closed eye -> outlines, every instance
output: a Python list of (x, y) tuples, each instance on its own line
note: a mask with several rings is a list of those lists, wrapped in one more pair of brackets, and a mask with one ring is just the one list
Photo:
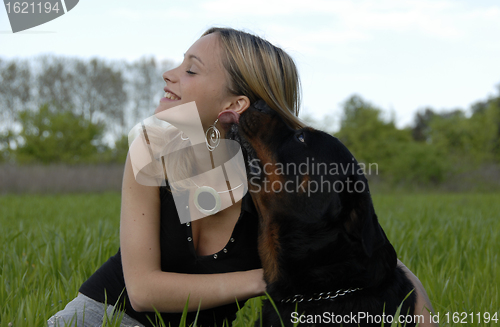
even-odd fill
[(191, 75), (194, 75), (197, 74), (193, 72), (189, 70), (188, 70), (185, 72)]

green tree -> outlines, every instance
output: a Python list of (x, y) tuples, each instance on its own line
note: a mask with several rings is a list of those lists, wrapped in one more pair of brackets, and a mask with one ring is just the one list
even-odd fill
[(30, 94), (32, 76), (29, 65), (28, 60), (15, 60), (5, 61), (0, 59), (0, 119), (1, 117), (0, 126), (4, 127), (7, 126), (13, 122), (17, 121), (17, 114), (16, 109), (23, 105), (27, 106), (31, 99)]
[(430, 128), (429, 124), (432, 119), (436, 114), (432, 108), (428, 107), (417, 111), (415, 116), (413, 125), (412, 130), (412, 136), (415, 141), (424, 142), (429, 140), (429, 136)]
[(341, 120), (340, 129), (336, 136), (351, 150), (358, 160), (366, 163), (370, 162), (372, 163), (391, 160), (397, 153), (393, 145), (401, 142), (405, 143), (411, 141), (411, 136), (407, 130), (398, 130), (393, 121), (384, 121), (382, 110), (369, 103), (357, 95), (353, 95), (344, 103), (343, 110), (343, 116)]
[(444, 181), (450, 174), (450, 162), (447, 156), (439, 149), (430, 144), (412, 141), (409, 142), (396, 144), (395, 150), (399, 153), (391, 160), (390, 173), (390, 177), (393, 182), (410, 184), (419, 186), (431, 184), (434, 185)]
[(336, 134), (339, 138), (351, 151), (356, 157), (358, 161), (365, 163), (367, 168), (371, 164), (378, 164), (378, 172), (383, 180), (395, 183), (408, 182), (426, 184), (430, 182), (438, 182), (444, 179), (448, 165), (437, 148), (427, 143), (418, 143), (412, 139), (412, 129), (398, 129), (393, 120), (384, 120), (382, 110), (369, 103), (357, 95), (352, 95), (344, 104), (340, 131)]
[(11, 130), (10, 129), (0, 133), (0, 163), (9, 162), (14, 162), (14, 158), (13, 151), (11, 144), (15, 143), (16, 134)]
[(125, 163), (129, 148), (128, 139), (128, 135), (124, 134), (115, 142), (113, 147), (103, 147), (103, 151), (99, 157), (99, 162), (106, 163), (120, 163), (124, 164)]
[(464, 112), (458, 110), (446, 114), (436, 115), (430, 123), (430, 141), (435, 146), (448, 154), (451, 159), (464, 169), (468, 169), (479, 164), (493, 161), (495, 157), (495, 150), (498, 131), (498, 119), (496, 116), (498, 113), (493, 106), (489, 106), (486, 110), (477, 112), (470, 117), (466, 117)]
[(500, 163), (500, 84), (497, 86), (499, 95), (495, 97), (491, 97), (485, 101), (480, 101), (472, 105), (471, 107), (473, 114), (472, 118), (477, 118), (481, 120), (480, 116), (483, 115), (484, 119), (488, 121), (489, 128), (491, 128), (491, 146), (492, 156), (496, 163)]
[(88, 120), (76, 115), (72, 112), (68, 110), (62, 111), (53, 111), (46, 103), (40, 107), (36, 112), (26, 110), (19, 113), (19, 117), (23, 128), (19, 135), (21, 139), (17, 146), (15, 153), (17, 162), (21, 164), (25, 163), (38, 162), (46, 164), (53, 162), (71, 163), (69, 164), (96, 162), (99, 158), (99, 152), (106, 151), (106, 147), (102, 141), (104, 125), (92, 123)]

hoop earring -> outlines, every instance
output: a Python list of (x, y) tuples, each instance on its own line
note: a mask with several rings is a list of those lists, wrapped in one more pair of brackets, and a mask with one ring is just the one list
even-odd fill
[(189, 140), (189, 137), (188, 136), (184, 136), (184, 132), (181, 132), (180, 136), (181, 140), (185, 140), (183, 141), (188, 140)]
[(208, 150), (212, 152), (219, 145), (220, 141), (220, 132), (215, 125), (218, 121), (218, 119), (207, 129), (206, 134), (206, 145)]

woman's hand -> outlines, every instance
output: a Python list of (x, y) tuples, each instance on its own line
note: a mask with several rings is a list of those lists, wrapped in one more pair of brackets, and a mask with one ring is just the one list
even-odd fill
[(431, 303), (427, 294), (422, 284), (418, 278), (398, 259), (398, 266), (403, 269), (403, 270), (414, 286), (415, 287), (416, 301), (414, 315), (424, 316), (424, 320), (419, 323), (418, 327), (434, 327), (438, 324), (432, 323), (431, 318), (431, 313), (434, 313)]
[(264, 273), (262, 268), (260, 269), (251, 270), (250, 272), (252, 272), (251, 276), (249, 276), (250, 280), (254, 283), (255, 287), (255, 291), (253, 297), (265, 295), (266, 290), (267, 286), (266, 282), (264, 280)]

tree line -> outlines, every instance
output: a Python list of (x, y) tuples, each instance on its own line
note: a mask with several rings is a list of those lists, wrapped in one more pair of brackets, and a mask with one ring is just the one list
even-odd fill
[(127, 134), (131, 127), (141, 119), (151, 116), (163, 92), (164, 83), (161, 76), (164, 71), (173, 67), (173, 61), (159, 61), (151, 57), (144, 57), (133, 62), (104, 60), (99, 58), (86, 59), (48, 55), (27, 59), (0, 60), (0, 161), (17, 164), (58, 162), (66, 163), (124, 162), (128, 147)]
[(412, 124), (405, 128), (397, 128), (394, 119), (386, 119), (383, 110), (358, 95), (352, 95), (343, 104), (339, 131), (329, 131), (344, 143), (358, 160), (367, 164), (376, 164), (378, 169), (368, 178), (374, 180), (382, 180), (390, 185), (400, 184), (421, 187), (436, 185), (448, 182), (467, 184), (473, 189), (481, 189), (482, 184), (488, 184), (489, 188), (500, 189), (500, 85), (498, 85), (498, 94), (472, 104), (467, 111), (461, 109), (438, 111), (430, 107), (422, 108), (416, 112)]
[[(57, 163), (78, 164), (124, 162), (128, 149), (127, 132), (141, 119), (149, 117), (153, 112), (163, 92), (164, 83), (160, 75), (174, 65), (170, 60), (160, 61), (148, 56), (132, 62), (94, 58), (90, 59), (45, 55), (29, 59), (0, 59), (0, 162), (20, 165), (32, 163)], [(322, 128), (336, 136), (351, 150), (358, 160), (367, 164), (376, 163), (378, 168), (375, 176), (367, 176), (373, 180), (381, 179), (392, 184), (436, 185), (451, 180), (470, 171), (487, 170), (481, 175), (484, 180), (493, 179), (500, 180), (500, 101), (500, 84), (497, 95), (478, 101), (465, 110), (460, 109), (439, 111), (431, 107), (422, 108), (416, 112), (412, 124), (405, 128), (398, 128), (393, 119), (385, 119), (385, 111), (355, 93), (343, 103), (339, 129), (335, 130), (323, 123)], [(306, 117), (306, 121), (318, 127), (318, 122)]]

